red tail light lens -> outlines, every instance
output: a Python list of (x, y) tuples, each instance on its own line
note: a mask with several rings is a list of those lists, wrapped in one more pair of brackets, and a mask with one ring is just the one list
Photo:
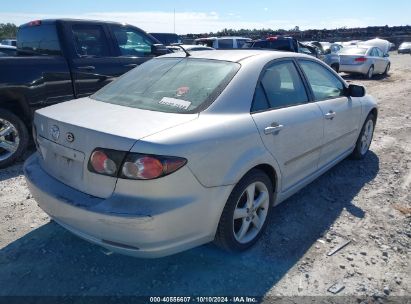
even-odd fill
[(368, 59), (364, 57), (359, 57), (354, 59), (356, 60), (354, 61), (359, 62), (364, 62)]
[(119, 169), (124, 158), (126, 154), (126, 152), (119, 151), (107, 149), (97, 148), (92, 153), (88, 165), (88, 169), (92, 172), (110, 176), (117, 176)]
[(123, 165), (122, 170), (120, 177), (131, 179), (143, 179), (143, 180), (159, 178), (160, 177), (165, 176), (176, 171), (186, 164), (187, 160), (183, 158), (175, 157), (162, 156), (146, 155), (130, 153), (127, 157)]
[(89, 171), (104, 175), (129, 179), (146, 180), (158, 178), (172, 173), (184, 166), (187, 162), (185, 158), (165, 156), (150, 155), (135, 153), (129, 153), (121, 151), (100, 148), (96, 148), (92, 153), (88, 165)]

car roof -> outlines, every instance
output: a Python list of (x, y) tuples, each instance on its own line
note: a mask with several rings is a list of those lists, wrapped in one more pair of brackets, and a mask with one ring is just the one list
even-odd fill
[[(303, 57), (308, 58), (312, 57), (307, 55), (291, 52), (285, 52), (273, 50), (247, 49), (235, 49), (233, 50), (217, 50), (197, 52), (191, 54), (189, 58), (204, 59), (217, 60), (235, 62), (239, 62), (243, 60), (248, 58), (255, 57), (270, 56), (272, 59), (286, 57)], [(182, 51), (177, 53), (168, 54), (157, 58), (174, 57), (181, 58), (186, 56)]]
[(53, 24), (57, 22), (66, 22), (85, 23), (98, 23), (111, 24), (120, 25), (124, 26), (124, 25), (136, 27), (136, 26), (129, 24), (111, 21), (96, 20), (90, 19), (85, 19), (65, 18), (59, 18), (57, 19), (41, 19), (33, 20), (24, 24), (23, 24), (18, 27), (26, 27), (30, 26), (30, 23), (34, 21), (41, 21), (41, 24)]

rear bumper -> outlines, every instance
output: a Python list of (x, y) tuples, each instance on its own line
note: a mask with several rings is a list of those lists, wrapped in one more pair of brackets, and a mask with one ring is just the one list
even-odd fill
[(140, 197), (136, 197), (113, 194), (110, 198), (104, 199), (94, 197), (76, 190), (64, 184), (47, 174), (41, 167), (36, 153), (25, 162), (24, 173), (31, 192), (41, 208), (63, 227), (82, 238), (106, 248), (114, 252), (140, 257), (154, 258), (173, 254), (208, 242), (213, 240), (221, 212), (232, 188), (231, 186), (204, 188), (194, 178), (190, 185), (199, 196), (187, 198), (187, 194), (181, 194), (181, 199), (174, 197), (169, 200), (149, 198), (144, 203)]
[(365, 74), (368, 72), (369, 66), (370, 65), (364, 64), (356, 65), (352, 65), (340, 64), (339, 72), (354, 73)]

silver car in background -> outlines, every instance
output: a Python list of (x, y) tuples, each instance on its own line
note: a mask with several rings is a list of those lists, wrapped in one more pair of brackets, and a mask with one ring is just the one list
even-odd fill
[(341, 49), (339, 53), (340, 57), (340, 72), (362, 74), (366, 79), (370, 79), (376, 74), (382, 74), (387, 75), (389, 71), (390, 67), (390, 61), (388, 58), (389, 54), (385, 54), (377, 47), (370, 46), (364, 45), (360, 45), (356, 46), (350, 47), (345, 47)]
[(366, 95), (363, 87), (347, 83), (329, 67), (314, 57), (295, 53), (254, 50), (192, 52), (191, 55), (180, 52), (152, 59), (122, 76), (90, 97), (62, 103), (38, 110), (34, 116), (34, 138), (38, 151), (25, 162), (24, 172), (31, 192), (41, 208), (58, 223), (78, 236), (116, 252), (141, 257), (157, 257), (171, 254), (212, 241), (228, 251), (242, 251), (253, 245), (264, 231), (274, 207), (348, 156), (360, 159), (366, 156), (370, 146), (377, 117), (377, 106), (372, 97)]

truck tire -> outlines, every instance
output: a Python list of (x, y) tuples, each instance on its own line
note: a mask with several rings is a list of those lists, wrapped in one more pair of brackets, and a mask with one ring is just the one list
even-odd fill
[(14, 114), (9, 111), (4, 109), (0, 109), (0, 168), (4, 168), (10, 165), (20, 158), (25, 151), (28, 145), (29, 139), (28, 131), (26, 126), (22, 120)]

